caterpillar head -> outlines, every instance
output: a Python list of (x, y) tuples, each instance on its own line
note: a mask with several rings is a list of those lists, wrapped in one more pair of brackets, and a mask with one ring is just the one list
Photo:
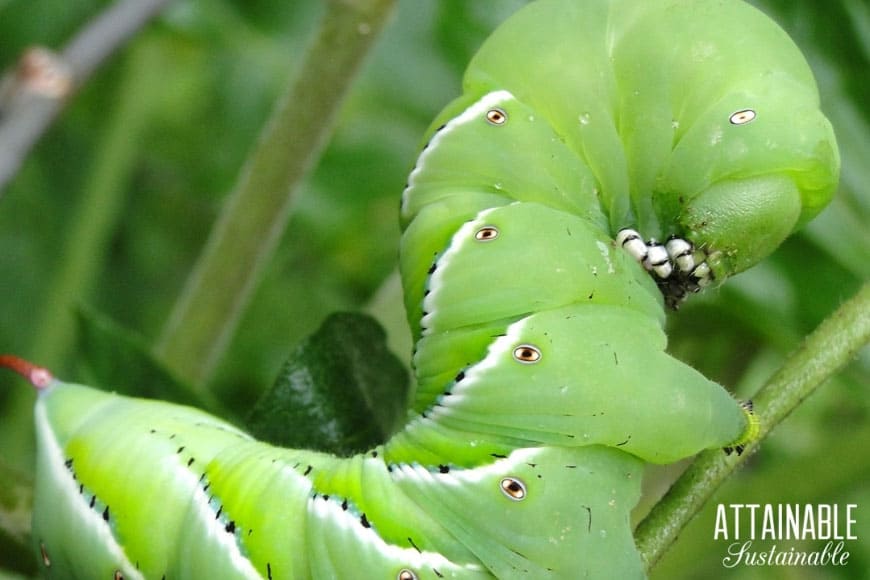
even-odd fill
[[(491, 37), (472, 61), (465, 79), (466, 89), (504, 89), (535, 112), (535, 117), (551, 120), (561, 140), (574, 152), (595, 178), (594, 193), (614, 235), (622, 228), (633, 228), (646, 240), (664, 244), (671, 235), (686, 241), (710, 270), (700, 278), (717, 283), (756, 264), (772, 252), (789, 234), (812, 218), (829, 202), (837, 186), (840, 162), (833, 130), (820, 108), (819, 92), (809, 65), (788, 35), (759, 10), (745, 3), (698, 0), (687, 10), (683, 2), (573, 3), (544, 1), (532, 3)], [(664, 284), (666, 299), (692, 290), (697, 281), (680, 279)], [(504, 128), (520, 117), (509, 112)]]
[[(736, 97), (733, 105), (727, 102), (697, 121), (696, 137), (687, 135), (689, 146), (706, 147), (707, 161), (697, 166), (708, 173), (700, 179), (704, 186), (694, 193), (665, 196), (664, 202), (654, 199), (661, 213), (672, 215), (677, 232), (705, 253), (714, 278), (720, 280), (749, 268), (772, 252), (787, 236), (818, 214), (831, 200), (837, 184), (839, 169), (839, 158), (831, 126), (812, 99), (778, 105), (772, 97), (755, 106), (744, 97)], [(673, 150), (675, 159), (681, 155), (682, 143)]]
[[(791, 43), (782, 38), (781, 57), (785, 63), (779, 70), (753, 63), (731, 62), (724, 53), (717, 56), (723, 75), (734, 74), (731, 82), (714, 81), (709, 89), (701, 88), (678, 102), (669, 136), (671, 141), (666, 160), (657, 165), (639, 161), (635, 175), (642, 175), (645, 168), (657, 173), (652, 180), (634, 179), (635, 186), (646, 185), (651, 193), (651, 204), (634, 204), (640, 230), (647, 225), (663, 244), (670, 235), (686, 240), (709, 268), (708, 281), (718, 283), (753, 266), (774, 251), (789, 235), (812, 219), (829, 203), (837, 187), (840, 161), (832, 126), (819, 107), (819, 97), (812, 74)], [(782, 31), (770, 29), (771, 38)], [(675, 286), (666, 284), (664, 290)]]
[[(818, 214), (830, 201), (836, 188), (839, 169), (839, 158), (832, 130), (826, 118), (817, 109), (801, 106), (779, 110), (774, 107), (740, 107), (726, 103), (696, 122), (673, 150), (671, 165), (679, 164), (679, 171), (666, 174), (653, 193), (650, 216), (640, 212), (638, 221), (656, 225), (651, 228), (665, 239), (645, 238), (638, 231), (623, 228), (617, 235), (617, 241), (650, 271), (662, 290), (669, 305), (675, 308), (686, 295), (713, 283), (717, 283), (756, 264), (775, 250), (787, 236)], [(683, 161), (687, 148), (705, 151), (703, 159), (691, 164)]]

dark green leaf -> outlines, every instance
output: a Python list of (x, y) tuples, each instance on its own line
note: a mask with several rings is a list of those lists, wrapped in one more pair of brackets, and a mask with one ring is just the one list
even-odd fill
[(318, 330), (292, 352), (274, 384), (256, 404), (248, 420), (248, 429), (259, 439), (289, 447), (315, 449), (344, 455), (363, 450), (383, 442), (403, 418), (406, 407), (408, 376), (405, 367), (386, 347), (384, 331), (374, 319), (364, 314), (338, 313), (329, 316)]

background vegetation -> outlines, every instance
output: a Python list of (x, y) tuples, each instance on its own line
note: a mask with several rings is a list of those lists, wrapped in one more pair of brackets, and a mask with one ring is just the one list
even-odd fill
[[(106, 350), (86, 340), (88, 328), (111, 319), (132, 332), (143, 346), (156, 344), (220, 210), (275, 103), (297, 72), (325, 5), (321, 0), (287, 2), (191, 0), (176, 2), (98, 71), (75, 96), (0, 197), (0, 350), (34, 359), (67, 379), (89, 382)], [(206, 386), (226, 408), (249, 408), (276, 375), (293, 347), (336, 310), (368, 310), (387, 328), (394, 351), (405, 361), (410, 350), (395, 276), (398, 196), (419, 149), (421, 136), (436, 112), (460, 91), (460, 76), (471, 55), (491, 30), (524, 2), (517, 0), (402, 0), (352, 89), (324, 155), (293, 197), (289, 222), (234, 336)], [(765, 263), (731, 281), (725, 288), (693, 300), (668, 322), (672, 352), (747, 398), (818, 323), (870, 278), (870, 82), (870, 9), (863, 0), (760, 0), (753, 2), (780, 22), (804, 50), (819, 80), (824, 108), (836, 127), (843, 159), (842, 185), (833, 206)], [(866, 348), (854, 363), (811, 398), (777, 430), (689, 528), (655, 572), (653, 578), (866, 578), (870, 569), (870, 358)], [(714, 503), (858, 503), (858, 542), (849, 542), (850, 560), (847, 569), (722, 569), (726, 542), (712, 540)], [(32, 457), (30, 392), (9, 374), (0, 379), (0, 574), (32, 574), (34, 560), (20, 550), (28, 516), (15, 507), (25, 505)], [(12, 67), (23, 50), (34, 43), (57, 48), (110, 3), (96, 0), (0, 0), (0, 70)], [(673, 474), (673, 468), (655, 471), (648, 484), (654, 497)], [(795, 548), (819, 549), (821, 542)]]

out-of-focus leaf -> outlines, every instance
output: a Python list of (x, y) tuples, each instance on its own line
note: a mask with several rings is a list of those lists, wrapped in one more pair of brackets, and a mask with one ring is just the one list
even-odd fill
[[(33, 494), (32, 481), (24, 474), (0, 461), (0, 553), (8, 556), (4, 558), (4, 564), (16, 566), (14, 571), (31, 576), (37, 572), (36, 560), (33, 556), (30, 543), (31, 521), (31, 511)], [(0, 570), (0, 578), (4, 578), (4, 570)]]
[(344, 455), (363, 450), (383, 442), (403, 418), (407, 403), (408, 376), (403, 364), (387, 349), (383, 330), (373, 318), (363, 314), (337, 313), (328, 317), (319, 329), (292, 352), (274, 384), (256, 404), (248, 420), (249, 431), (258, 438), (278, 445), (327, 451)]
[(198, 394), (188, 385), (174, 376), (151, 355), (145, 342), (141, 337), (92, 309), (80, 308), (77, 313), (79, 332), (80, 358), (87, 376), (87, 382), (93, 386), (131, 396), (145, 397), (194, 406), (215, 411), (216, 403)]

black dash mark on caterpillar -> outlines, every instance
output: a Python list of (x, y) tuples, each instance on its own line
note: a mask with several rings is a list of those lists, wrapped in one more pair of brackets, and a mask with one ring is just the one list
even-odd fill
[(102, 517), (104, 521), (109, 522), (110, 513), (109, 510), (109, 506), (107, 505), (102, 513)]
[(371, 528), (371, 524), (367, 518), (365, 513), (362, 513), (360, 520), (361, 525), (365, 528)]
[(303, 474), (303, 476), (308, 476), (311, 472), (313, 470), (313, 466), (309, 465), (308, 465)]
[(438, 466), (439, 472), (442, 474), (446, 474), (450, 472), (450, 467), (447, 465), (442, 464)]
[(417, 552), (422, 554), (422, 552), (418, 546), (416, 544), (411, 537), (407, 537), (408, 541), (412, 548), (416, 550)]
[(267, 562), (267, 578), (270, 580), (272, 580), (273, 577), (272, 576), (271, 564)]
[(629, 435), (625, 440), (619, 443), (616, 443), (616, 446), (622, 446), (628, 444), (631, 439), (631, 435)]
[(592, 523), (592, 512), (591, 507), (583, 505), (582, 507), (586, 510), (588, 515), (587, 528), (587, 533), (591, 533)]
[(226, 524), (225, 529), (225, 531), (231, 534), (235, 532), (236, 526), (235, 522), (232, 519), (230, 522)]

